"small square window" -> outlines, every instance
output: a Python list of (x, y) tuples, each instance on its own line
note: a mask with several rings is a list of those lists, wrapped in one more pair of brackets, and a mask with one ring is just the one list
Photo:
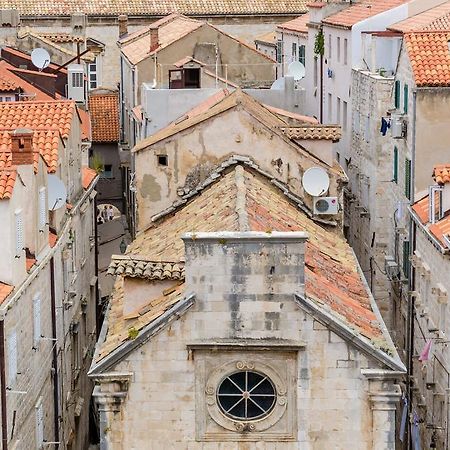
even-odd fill
[(157, 155), (158, 165), (163, 166), (168, 166), (168, 156), (166, 155)]
[(108, 164), (106, 164), (104, 165), (104, 169), (101, 173), (101, 178), (109, 178), (109, 179), (113, 178), (113, 172), (112, 165)]

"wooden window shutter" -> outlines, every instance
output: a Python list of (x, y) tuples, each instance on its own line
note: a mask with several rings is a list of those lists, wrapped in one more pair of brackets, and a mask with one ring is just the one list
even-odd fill
[(46, 228), (45, 227), (47, 221), (47, 217), (46, 196), (46, 189), (47, 188), (43, 187), (39, 190), (39, 230), (42, 231)]
[(10, 388), (15, 382), (17, 373), (17, 334), (14, 329), (9, 335), (7, 342), (8, 371), (8, 384)]
[(41, 299), (40, 294), (38, 294), (34, 297), (33, 302), (33, 340), (35, 348), (39, 343), (41, 338)]
[(400, 106), (400, 84), (401, 84), (400, 80), (396, 80), (395, 82), (394, 99), (394, 104), (395, 108), (399, 108)]
[(393, 181), (396, 183), (398, 183), (398, 149), (395, 145), (394, 149), (393, 158)]
[(408, 241), (404, 241), (403, 244), (403, 270), (405, 277), (409, 279), (410, 265), (410, 242)]
[(407, 114), (408, 112), (408, 86), (406, 83), (404, 86), (404, 96), (403, 100), (404, 108), (404, 113)]
[(24, 227), (23, 223), (22, 210), (19, 210), (15, 212), (15, 216), (16, 246), (16, 256), (18, 257), (22, 256), (24, 247)]
[(407, 158), (405, 160), (405, 195), (410, 201), (411, 197), (411, 162), (412, 161)]

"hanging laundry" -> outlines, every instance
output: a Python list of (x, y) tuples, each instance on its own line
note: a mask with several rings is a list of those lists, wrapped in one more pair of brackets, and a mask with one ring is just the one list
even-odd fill
[(390, 121), (387, 121), (383, 116), (381, 119), (381, 126), (380, 131), (384, 137), (386, 135), (387, 131), (390, 127)]
[(421, 353), (419, 357), (419, 361), (424, 362), (429, 360), (431, 355), (432, 340), (429, 340), (426, 344)]
[(406, 424), (408, 415), (408, 401), (405, 395), (403, 398), (403, 408), (401, 422), (400, 430), (400, 434), (399, 438), (401, 442), (404, 442), (406, 428)]
[(412, 441), (414, 448), (414, 450), (421, 450), (420, 434), (419, 423), (419, 418), (415, 410), (413, 413), (413, 420), (411, 424), (411, 431)]

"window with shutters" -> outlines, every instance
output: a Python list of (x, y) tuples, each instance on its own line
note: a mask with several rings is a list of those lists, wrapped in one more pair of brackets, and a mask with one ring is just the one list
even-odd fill
[(347, 65), (348, 63), (348, 40), (346, 39), (344, 39), (344, 65)]
[(394, 93), (394, 104), (395, 108), (400, 108), (400, 94), (401, 84), (400, 80), (396, 80), (395, 82)]
[(47, 216), (46, 195), (46, 189), (47, 188), (43, 187), (39, 190), (39, 229), (40, 231), (44, 231), (46, 223), (47, 223)]
[(283, 44), (283, 41), (279, 40), (277, 42), (277, 49), (276, 53), (277, 59), (277, 63), (282, 63)]
[(297, 58), (297, 43), (292, 43), (292, 61), (295, 61)]
[(36, 449), (42, 449), (44, 446), (44, 414), (43, 409), (42, 398), (40, 398), (37, 403), (35, 407), (36, 430)]
[(7, 383), (9, 387), (13, 386), (16, 380), (17, 372), (17, 334), (15, 330), (10, 332), (10, 333), (7, 339), (7, 347), (8, 369), (8, 376)]
[(393, 181), (396, 183), (398, 183), (398, 149), (395, 145), (393, 155)]
[(348, 112), (348, 106), (346, 101), (343, 101), (343, 113), (342, 128), (345, 133), (347, 130)]
[(299, 62), (303, 64), (306, 68), (306, 63), (305, 65), (306, 59), (306, 46), (304, 45), (300, 45), (299, 48)]
[(406, 84), (405, 83), (404, 88), (403, 103), (404, 113), (407, 114), (408, 112), (408, 85)]
[(405, 160), (405, 195), (410, 201), (411, 197), (411, 162), (412, 161), (407, 158)]
[(403, 244), (403, 272), (405, 277), (409, 279), (410, 265), (410, 242), (408, 241), (404, 241)]
[(41, 297), (38, 293), (33, 300), (33, 347), (38, 348), (41, 338)]
[(337, 48), (337, 61), (340, 62), (341, 48), (341, 41), (340, 37), (337, 37), (336, 50)]
[(24, 247), (24, 228), (22, 210), (17, 210), (15, 213), (15, 229), (16, 237), (16, 257), (21, 257), (23, 253)]

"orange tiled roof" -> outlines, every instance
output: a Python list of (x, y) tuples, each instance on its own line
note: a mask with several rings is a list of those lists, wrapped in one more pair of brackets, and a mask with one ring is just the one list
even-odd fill
[(93, 142), (118, 142), (119, 138), (119, 111), (118, 107), (119, 101), (118, 93), (114, 93), (90, 95), (88, 101), (92, 127), (92, 138)]
[[(0, 169), (0, 200), (6, 199), (10, 199), (12, 195), (17, 174), (16, 169)], [(1, 298), (1, 293), (0, 296)], [(1, 299), (0, 302), (1, 304)]]
[(389, 27), (390, 30), (399, 31), (405, 33), (405, 32), (429, 30), (450, 30), (449, 13), (450, 15), (450, 1), (449, 1), (435, 7), (396, 23)]
[[(164, 48), (177, 41), (188, 34), (197, 29), (205, 25), (203, 22), (177, 14), (172, 14), (120, 40), (122, 52), (132, 64), (136, 64), (143, 60), (150, 55), (156, 53)], [(150, 51), (150, 35), (151, 29), (158, 28), (158, 38), (159, 46), (154, 51)]]
[(88, 167), (83, 167), (82, 170), (82, 184), (84, 189), (88, 189), (91, 184), (98, 174), (95, 170)]
[[(60, 138), (58, 130), (51, 129), (47, 130), (35, 130), (33, 136), (33, 144), (35, 153), (34, 170), (37, 171), (39, 154), (43, 157), (48, 167), (48, 173), (55, 173), (58, 166), (58, 153)], [(12, 147), (11, 134), (12, 130), (0, 130), (0, 169), (10, 167), (11, 163), (11, 151)]]
[[(262, 175), (237, 165), (227, 172), (222, 172), (209, 187), (205, 189), (168, 215), (164, 216), (137, 237), (129, 246), (125, 254), (150, 261), (163, 261), (182, 262), (184, 257), (184, 246), (180, 237), (186, 232), (241, 231), (306, 231), (309, 235), (306, 250), (306, 293), (308, 297), (326, 304), (332, 312), (369, 339), (378, 339), (382, 337), (381, 327), (371, 305), (368, 292), (358, 267), (357, 261), (349, 245), (338, 231), (325, 229), (308, 217), (293, 204), (284, 193)], [(245, 211), (246, 223), (242, 223), (242, 207)]]
[(15, 287), (8, 284), (0, 282), (0, 305), (1, 305), (12, 291), (14, 288)]
[(0, 103), (0, 123), (3, 128), (18, 128), (27, 127), (34, 130), (45, 129), (58, 129), (64, 139), (69, 136), (73, 117), (76, 113), (74, 101), (27, 101), (25, 102), (16, 102)]
[(284, 14), (288, 13), (299, 14), (306, 12), (306, 0), (214, 0), (202, 1), (182, 0), (119, 0), (111, 1), (89, 0), (45, 0), (2, 0), (2, 9), (17, 9), (21, 15), (42, 16), (68, 16), (74, 13), (82, 12), (91, 16), (116, 16), (120, 14), (127, 14), (131, 16), (141, 16), (150, 17), (167, 15), (174, 11), (190, 15), (210, 15), (214, 16), (245, 15), (257, 15)]
[(306, 13), (290, 21), (284, 23), (278, 26), (278, 29), (297, 32), (300, 33), (308, 33), (308, 29), (307, 24), (309, 21), (309, 15), (310, 14)]
[(438, 165), (434, 167), (433, 175), (434, 179), (438, 184), (442, 185), (448, 183), (450, 183), (450, 164), (446, 164), (442, 165)]
[(422, 199), (418, 201), (413, 205), (412, 209), (413, 209), (424, 228), (430, 232), (441, 244), (445, 249), (449, 248), (444, 238), (444, 235), (450, 235), (450, 214), (448, 214), (440, 220), (433, 224), (429, 223), (429, 196), (427, 196)]
[(6, 80), (10, 83), (12, 83), (18, 87), (16, 88), (22, 90), (24, 94), (28, 94), (32, 100), (55, 100), (50, 96), (21, 78), (16, 74), (11, 71), (18, 69), (16, 68), (4, 60), (0, 60), (0, 78)]
[(5, 76), (0, 76), (0, 92), (14, 92), (19, 91), (20, 87), (13, 79), (9, 78), (10, 79), (3, 77)]
[(323, 23), (328, 25), (349, 28), (361, 21), (396, 7), (406, 2), (408, 0), (364, 0), (360, 3), (354, 4), (345, 9), (322, 20)]
[(77, 112), (80, 119), (81, 133), (82, 140), (87, 141), (91, 141), (92, 137), (91, 123), (91, 119), (90, 114), (83, 109), (77, 106)]
[(49, 246), (53, 248), (55, 246), (58, 239), (58, 236), (54, 233), (51, 231), (49, 231)]
[(405, 34), (405, 38), (406, 50), (408, 54), (414, 77), (417, 86), (450, 86), (450, 53), (449, 49), (450, 31), (446, 32), (436, 32), (415, 32)]

